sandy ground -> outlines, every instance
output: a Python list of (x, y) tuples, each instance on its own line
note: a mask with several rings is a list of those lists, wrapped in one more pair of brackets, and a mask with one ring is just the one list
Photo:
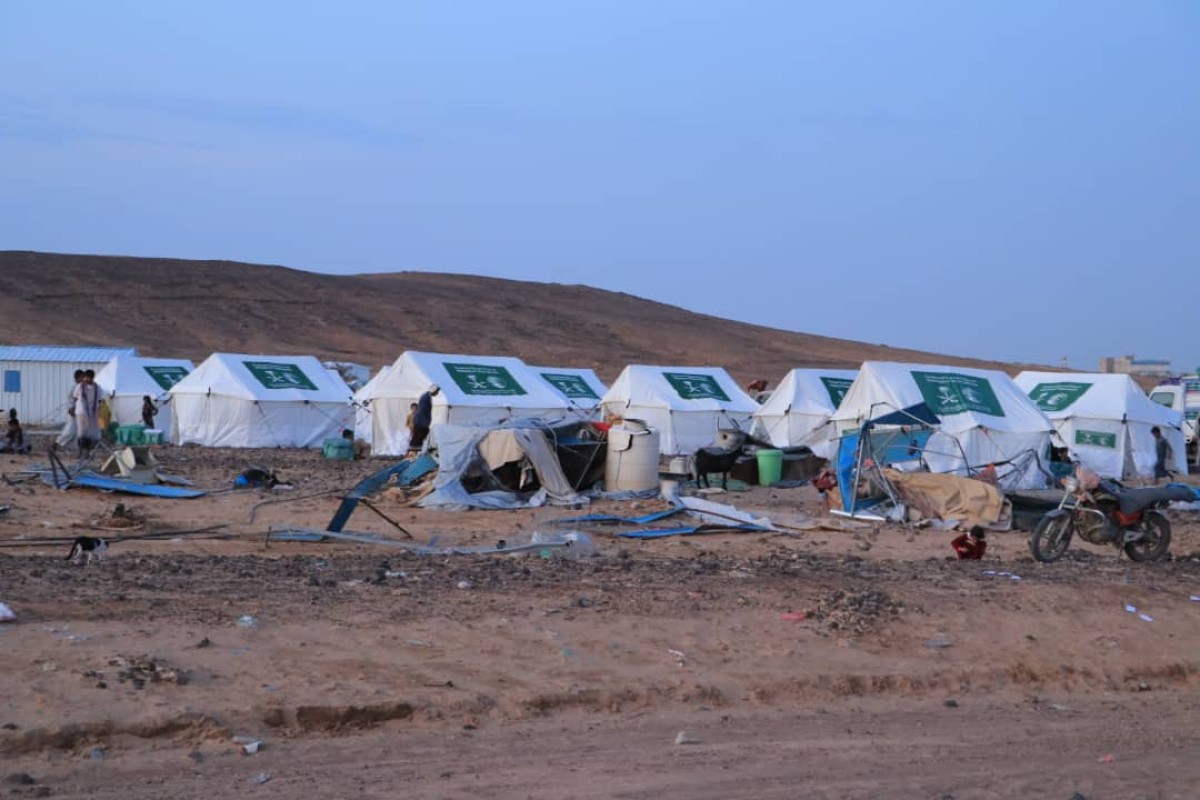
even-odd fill
[[(0, 797), (189, 797), (262, 796), (580, 797), (1059, 798), (1195, 798), (1200, 784), (1200, 674), (1200, 524), (1174, 513), (1173, 561), (1134, 565), (1111, 550), (1079, 545), (1058, 565), (1035, 564), (1022, 533), (995, 534), (984, 562), (949, 561), (951, 534), (891, 526), (776, 534), (730, 534), (634, 542), (593, 527), (594, 556), (422, 556), (373, 545), (267, 543), (269, 526), (325, 526), (344, 489), (387, 462), (331, 463), (312, 453), (161, 448), (162, 467), (215, 492), (194, 501), (144, 499), (27, 484), (0, 486), (0, 599), (20, 615), (16, 624), (0, 625)], [(375, 505), (421, 541), (480, 545), (521, 540), (574, 510), (451, 513), (414, 509), (385, 494)], [(103, 565), (74, 566), (56, 539), (94, 533), (120, 501), (142, 522), (126, 535), (224, 525), (209, 538), (115, 541)], [(714, 498), (789, 524), (821, 517), (816, 493), (804, 488), (733, 492)], [(296, 485), (290, 492), (226, 491), (234, 475), (251, 462), (275, 467)], [(348, 527), (402, 537), (383, 518), (359, 509)], [(595, 503), (590, 510), (636, 515), (662, 506), (658, 501)], [(30, 460), (3, 455), (0, 469), (11, 477)], [(263, 741), (257, 753), (246, 755), (234, 736)]]

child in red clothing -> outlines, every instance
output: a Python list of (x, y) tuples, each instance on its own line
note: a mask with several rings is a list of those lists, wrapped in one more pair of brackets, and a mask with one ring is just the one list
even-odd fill
[(986, 533), (983, 527), (978, 525), (971, 528), (969, 532), (961, 535), (954, 539), (951, 543), (960, 560), (978, 560), (982, 558), (987, 549)]

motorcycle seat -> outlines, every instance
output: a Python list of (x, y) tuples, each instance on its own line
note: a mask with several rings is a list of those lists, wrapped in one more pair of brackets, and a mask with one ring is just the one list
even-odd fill
[(1195, 500), (1195, 494), (1189, 489), (1178, 487), (1147, 487), (1143, 488), (1125, 490), (1118, 495), (1118, 503), (1121, 513), (1131, 515), (1160, 504), (1175, 501), (1191, 501)]

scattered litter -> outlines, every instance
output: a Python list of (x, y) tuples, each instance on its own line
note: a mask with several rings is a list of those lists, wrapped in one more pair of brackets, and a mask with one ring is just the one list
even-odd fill
[(461, 590), (468, 590), (473, 588), (473, 584), (469, 581), (465, 580), (461, 580), (457, 582), (456, 587)]
[(46, 661), (41, 663), (41, 668), (43, 672), (52, 672), (57, 670), (57, 666), (55, 662), (51, 661)]
[(103, 760), (106, 755), (106, 749), (100, 746), (97, 746), (90, 749), (86, 757), (91, 760)]
[(5, 779), (6, 783), (14, 785), (21, 785), (25, 786), (34, 785), (38, 782), (34, 778), (27, 773), (10, 773)]
[(1098, 760), (1099, 763), (1111, 763), (1115, 762), (1115, 757), (1111, 754), (1107, 754), (1100, 757)]
[(240, 735), (235, 735), (233, 738), (234, 743), (241, 744), (244, 755), (251, 755), (255, 754), (261, 749), (263, 742), (261, 739), (252, 736)]
[(1067, 712), (1071, 710), (1069, 707), (1059, 704), (1049, 704), (1047, 707), (1049, 710), (1059, 712)]
[(675, 745), (685, 745), (700, 744), (701, 740), (698, 736), (687, 731), (680, 730), (676, 735), (674, 741)]
[(253, 629), (259, 627), (259, 622), (258, 618), (252, 615), (243, 615), (238, 617), (235, 623), (238, 627), (249, 629)]
[(1149, 615), (1144, 613), (1139, 613), (1138, 616), (1141, 620), (1148, 622), (1154, 622), (1154, 618)]
[(781, 619), (785, 621), (803, 621), (807, 620), (807, 616), (806, 612), (800, 611), (790, 612), (781, 615)]
[(943, 701), (943, 706), (949, 708), (957, 708), (960, 704), (954, 699), (947, 699)]
[(9, 606), (2, 602), (0, 602), (0, 623), (7, 622), (12, 622), (16, 620), (16, 615)]
[(260, 785), (264, 784), (270, 781), (273, 778), (269, 772), (263, 772), (249, 779), (249, 782), (253, 784)]
[(990, 576), (1001, 577), (1006, 577), (1013, 581), (1018, 581), (1022, 580), (1021, 576), (1006, 571), (984, 570), (982, 574)]
[(1191, 602), (1200, 602), (1200, 596), (1195, 595), (1191, 595), (1189, 598)]
[(926, 646), (932, 649), (943, 649), (951, 647), (953, 644), (953, 640), (942, 638), (936, 638), (925, 641)]
[(636, 517), (626, 517), (604, 514), (594, 514), (578, 517), (561, 519), (557, 522), (570, 523), (622, 524), (645, 525), (682, 512), (685, 509), (681, 506), (676, 506), (668, 509)]
[(678, 650), (668, 648), (667, 652), (676, 658), (679, 667), (686, 667), (686, 657), (684, 653)]
[(1125, 611), (1129, 613), (1133, 613), (1135, 614), (1139, 611), (1136, 607), (1130, 604), (1125, 604)]

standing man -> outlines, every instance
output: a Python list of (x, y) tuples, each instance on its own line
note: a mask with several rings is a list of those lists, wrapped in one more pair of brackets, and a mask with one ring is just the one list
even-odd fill
[(76, 386), (74, 394), (75, 402), (75, 415), (80, 458), (86, 456), (100, 441), (100, 426), (99, 415), (100, 395), (99, 388), (94, 382), (94, 371), (90, 369), (84, 372), (83, 380)]
[(1154, 469), (1154, 481), (1156, 485), (1161, 478), (1170, 478), (1170, 472), (1169, 465), (1172, 459), (1171, 445), (1162, 434), (1158, 426), (1151, 427), (1151, 433), (1155, 440), (1156, 459)]
[(77, 368), (74, 372), (74, 383), (68, 394), (67, 403), (67, 411), (68, 419), (55, 443), (56, 447), (68, 447), (76, 441), (78, 433), (77, 421), (75, 415), (76, 398), (75, 394), (78, 386), (83, 382), (85, 372)]
[(428, 390), (419, 397), (416, 408), (413, 414), (411, 435), (408, 450), (412, 452), (419, 451), (422, 447), (429, 432), (432, 421), (432, 401), (440, 392), (440, 387), (435, 384), (430, 386)]

